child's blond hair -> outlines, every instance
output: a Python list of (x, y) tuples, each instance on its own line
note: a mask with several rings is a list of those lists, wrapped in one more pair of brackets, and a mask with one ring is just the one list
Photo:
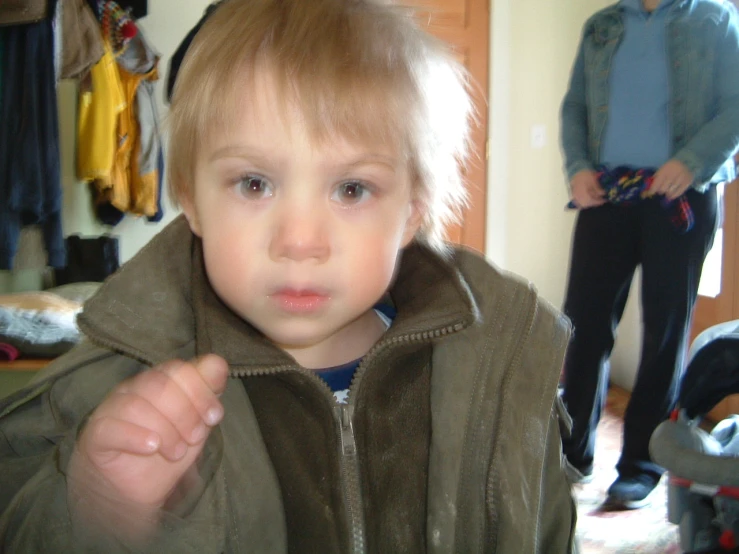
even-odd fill
[(190, 198), (195, 166), (202, 143), (233, 121), (238, 105), (248, 101), (256, 67), (267, 67), (273, 73), (280, 102), (297, 102), (313, 135), (319, 140), (337, 136), (360, 142), (388, 144), (407, 157), (414, 180), (414, 196), (423, 217), (418, 238), (439, 252), (445, 253), (444, 228), (458, 219), (467, 197), (461, 173), (466, 155), (472, 106), (467, 90), (467, 74), (444, 44), (417, 28), (411, 10), (376, 0), (225, 0), (197, 33), (178, 74), (169, 115), (170, 137), (168, 163), (170, 193), (173, 199)]

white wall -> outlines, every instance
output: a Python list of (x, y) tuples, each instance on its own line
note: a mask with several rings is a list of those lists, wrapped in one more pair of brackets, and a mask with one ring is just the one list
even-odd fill
[[(576, 214), (564, 210), (567, 194), (558, 139), (560, 102), (565, 92), (584, 21), (594, 12), (613, 2), (603, 0), (491, 0), (490, 140), (487, 254), (492, 261), (531, 280), (545, 297), (558, 307), (562, 304), (567, 277), (571, 233)], [(612, 377), (620, 386), (631, 387), (639, 353), (639, 333), (638, 290), (634, 290), (623, 319), (612, 361)], [(542, 148), (532, 148), (531, 131), (534, 125), (544, 125), (546, 142)]]
[[(558, 141), (560, 102), (565, 90), (583, 22), (592, 13), (611, 2), (607, 0), (491, 0), (490, 140), (487, 254), (492, 261), (533, 281), (544, 296), (558, 307), (562, 303), (567, 272), (571, 231), (575, 215), (564, 210), (567, 196)], [(162, 115), (166, 114), (163, 87), (171, 54), (205, 10), (210, 0), (159, 0), (149, 3), (150, 14), (139, 22), (150, 43), (162, 54), (157, 95)], [(74, 151), (75, 92), (73, 84), (65, 83), (60, 92), (63, 155), (64, 221), (66, 233), (98, 234), (107, 230), (95, 222), (89, 210), (89, 196), (86, 188), (74, 179)], [(613, 360), (613, 379), (621, 385), (630, 387), (639, 351), (639, 315), (632, 298), (625, 315)], [(166, 204), (166, 220), (155, 225), (130, 217), (111, 231), (121, 237), (121, 255), (123, 262), (132, 256), (177, 214)], [(531, 128), (535, 125), (544, 125), (546, 142), (543, 148), (531, 148)]]

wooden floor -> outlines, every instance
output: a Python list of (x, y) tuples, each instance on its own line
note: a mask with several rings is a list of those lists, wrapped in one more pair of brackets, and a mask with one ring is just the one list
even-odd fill
[(609, 388), (606, 404), (606, 409), (611, 413), (622, 420), (630, 397), (629, 392), (622, 388), (612, 384)]
[(577, 532), (582, 554), (677, 554), (681, 552), (677, 527), (668, 522), (666, 515), (667, 479), (661, 480), (655, 493), (655, 499), (650, 506), (637, 510), (615, 511), (606, 503), (607, 491), (617, 476), (616, 466), (620, 457), (624, 415), (630, 394), (622, 388), (610, 386), (605, 409), (598, 426), (594, 466), (594, 480), (588, 484), (575, 486), (573, 490), (578, 506)]

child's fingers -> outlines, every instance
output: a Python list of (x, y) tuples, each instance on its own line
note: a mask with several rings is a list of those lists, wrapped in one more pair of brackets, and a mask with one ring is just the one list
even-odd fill
[(121, 452), (140, 455), (151, 455), (159, 449), (161, 442), (161, 436), (150, 429), (145, 428), (131, 422), (110, 417), (101, 417), (90, 422), (85, 430), (84, 441), (87, 455), (97, 463), (102, 465), (118, 456)]
[[(83, 444), (89, 455), (97, 455), (99, 461), (105, 461), (107, 457), (112, 457), (112, 452), (127, 452), (133, 443), (135, 451), (143, 447), (144, 452), (131, 452), (144, 454), (159, 451), (167, 460), (176, 461), (183, 457), (187, 450), (187, 445), (180, 432), (166, 415), (145, 398), (130, 392), (116, 392), (109, 397), (88, 423), (83, 434)], [(119, 433), (110, 426), (120, 427), (126, 423), (124, 431), (138, 428), (131, 439), (124, 433)], [(157, 448), (150, 450), (152, 444), (156, 444)]]
[(193, 362), (201, 376), (214, 394), (219, 395), (224, 392), (228, 378), (228, 372), (229, 368), (227, 363), (222, 357), (212, 354), (208, 354), (197, 359)]
[(120, 392), (129, 393), (137, 396), (149, 402), (178, 432), (182, 440), (192, 445), (202, 442), (207, 435), (208, 431), (198, 410), (188, 395), (172, 377), (173, 372), (186, 371), (189, 364), (180, 361), (162, 365), (160, 369), (143, 373), (119, 388)]
[[(203, 360), (196, 360), (192, 363), (166, 364), (159, 369), (166, 373), (183, 391), (198, 412), (204, 424), (212, 426), (220, 422), (223, 412), (222, 406), (215, 393), (211, 388), (211, 383), (208, 383), (199, 366), (203, 367)], [(222, 370), (220, 362), (224, 364), (223, 360), (215, 356), (211, 356), (205, 363), (205, 371), (213, 373)], [(215, 369), (208, 367), (215, 365)]]

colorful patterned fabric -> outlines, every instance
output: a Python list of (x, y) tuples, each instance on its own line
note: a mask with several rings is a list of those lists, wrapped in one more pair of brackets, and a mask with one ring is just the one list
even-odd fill
[(99, 0), (98, 5), (98, 10), (103, 38), (109, 43), (116, 55), (126, 48), (130, 40), (136, 35), (138, 30), (130, 14), (117, 3), (113, 1)]
[[(606, 202), (617, 205), (626, 206), (635, 204), (650, 196), (649, 192), (655, 172), (651, 169), (636, 169), (626, 166), (620, 166), (610, 170), (604, 166), (599, 166), (596, 170), (598, 180), (605, 193)], [(684, 194), (674, 200), (669, 200), (663, 196), (660, 201), (663, 208), (669, 212), (670, 220), (678, 232), (686, 233), (694, 226), (694, 216), (687, 198)], [(566, 205), (567, 209), (578, 209), (573, 200)]]

